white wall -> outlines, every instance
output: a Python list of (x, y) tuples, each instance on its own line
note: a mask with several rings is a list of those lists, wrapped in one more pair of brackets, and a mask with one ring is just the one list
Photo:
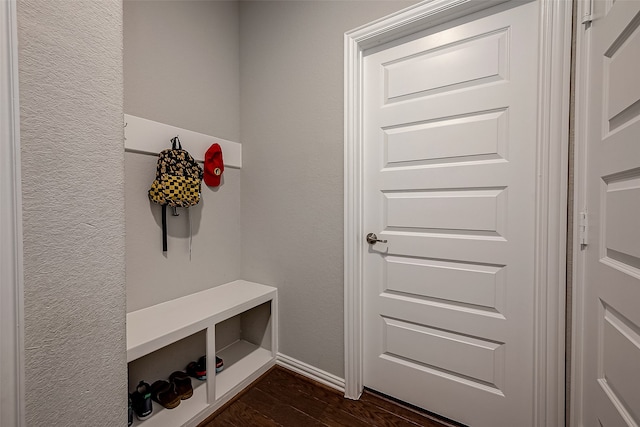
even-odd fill
[(126, 418), (126, 399), (124, 235), (124, 187), (122, 47), (122, 6), (116, 1), (18, 0), (19, 67), (22, 162), (24, 265), (25, 396), (26, 426), (123, 426)]
[(343, 33), (415, 3), (411, 1), (268, 1), (246, 2), (241, 3), (241, 135), (243, 143), (242, 198), (242, 278), (278, 286), (280, 306), (280, 352), (339, 376), (344, 377), (343, 273)]
[[(125, 113), (199, 132), (239, 142), (239, 16), (238, 3), (234, 1), (128, 1), (124, 1), (124, 97)], [(239, 278), (241, 261), (240, 194), (240, 170), (225, 168), (223, 183), (219, 188), (208, 188), (203, 182), (201, 203), (189, 209), (193, 237), (191, 259), (189, 253), (189, 221), (184, 209), (179, 209), (180, 217), (168, 216), (168, 253), (162, 254), (161, 207), (148, 201), (147, 192), (155, 176), (157, 157), (127, 152), (125, 156), (127, 311), (132, 311), (222, 284)], [(188, 139), (181, 138), (182, 146), (191, 152)]]

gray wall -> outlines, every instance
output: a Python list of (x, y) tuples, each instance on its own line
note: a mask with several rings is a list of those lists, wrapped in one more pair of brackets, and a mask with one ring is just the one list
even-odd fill
[(123, 426), (126, 418), (126, 399), (124, 235), (124, 165), (122, 115), (122, 6), (116, 1), (18, 0), (19, 67), (22, 162), (24, 265), (25, 398), (26, 426)]
[(148, 1), (124, 0), (124, 33), (125, 113), (238, 142), (240, 136), (239, 97), (239, 24), (238, 3), (234, 1)]
[(415, 3), (400, 1), (375, 2), (301, 1), (241, 2), (241, 122), (244, 163), (242, 171), (242, 277), (279, 287), (280, 331), (280, 352), (339, 376), (344, 377), (343, 265), (343, 34), (347, 31)]
[[(122, 6), (119, 2), (64, 0), (18, 0), (24, 228), (25, 400), (27, 425), (121, 425), (126, 415), (124, 232), (124, 156), (122, 142)], [(208, 92), (197, 83), (186, 99), (204, 113), (197, 115), (182, 110), (185, 100), (180, 89), (170, 95), (154, 93), (146, 79), (170, 93), (173, 85), (191, 85), (194, 80), (221, 82), (223, 76), (234, 72), (188, 69), (177, 44), (170, 58), (180, 58), (170, 74), (166, 60), (153, 63), (136, 83), (127, 79), (126, 112), (244, 143), (245, 162), (243, 171), (225, 171), (225, 188), (236, 195), (242, 177), (242, 216), (236, 208), (215, 215), (218, 199), (205, 193), (201, 216), (210, 205), (213, 222), (236, 215), (236, 222), (221, 221), (240, 235), (237, 217), (242, 225), (242, 277), (279, 286), (281, 302), (281, 352), (338, 375), (343, 376), (342, 181), (343, 120), (342, 91), (342, 33), (410, 3), (390, 2), (242, 2), (241, 7), (241, 62), (242, 112), (238, 120), (237, 80)], [(224, 270), (231, 278), (241, 267), (220, 265), (194, 242), (194, 254), (208, 259), (193, 270), (206, 271), (208, 279)], [(146, 176), (154, 158), (127, 156), (127, 169)], [(197, 26), (203, 31), (239, 24), (234, 18), (217, 21), (214, 13)], [(149, 240), (141, 257), (159, 249), (158, 233), (145, 230), (139, 238)], [(227, 248), (229, 254), (240, 254), (237, 244), (213, 234), (208, 244)], [(150, 206), (140, 202), (139, 211), (151, 225), (156, 220)], [(184, 18), (174, 31), (181, 37), (195, 21)], [(147, 189), (142, 176), (127, 187), (127, 199), (137, 187)], [(224, 59), (236, 58), (238, 50), (221, 47)], [(158, 29), (168, 37), (159, 47), (172, 43), (170, 27)], [(188, 2), (148, 2), (171, 7)], [(124, 72), (133, 73), (127, 52)], [(233, 29), (221, 31), (233, 41)], [(181, 77), (166, 86), (167, 77)], [(128, 229), (127, 242), (137, 230)], [(237, 67), (231, 59), (224, 67)], [(126, 10), (137, 6), (124, 2)], [(172, 11), (171, 18), (178, 19), (180, 14)]]
[[(239, 142), (239, 17), (238, 2), (232, 1), (128, 1), (124, 1), (124, 97), (125, 113)], [(149, 202), (147, 192), (155, 174), (157, 157), (127, 152), (125, 156), (126, 194), (126, 232), (127, 311), (132, 311), (238, 279), (241, 267), (240, 188), (240, 170), (226, 168), (222, 185), (214, 189), (203, 185), (200, 205), (189, 209), (193, 239), (191, 259), (189, 255), (189, 217), (181, 208), (179, 217), (168, 216), (168, 251), (165, 256), (161, 250), (161, 207)], [(189, 141), (181, 138), (184, 148), (189, 150)]]

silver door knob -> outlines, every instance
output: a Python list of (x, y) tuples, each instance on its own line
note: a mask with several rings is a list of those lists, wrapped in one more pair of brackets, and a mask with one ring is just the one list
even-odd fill
[(372, 245), (378, 242), (385, 243), (387, 243), (387, 240), (378, 239), (375, 233), (369, 233), (366, 237), (366, 239), (367, 243), (372, 244)]

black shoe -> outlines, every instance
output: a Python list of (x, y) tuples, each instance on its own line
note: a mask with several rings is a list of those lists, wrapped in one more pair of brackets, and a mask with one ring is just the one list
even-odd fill
[(128, 394), (128, 426), (131, 426), (133, 422), (133, 416), (132, 399), (131, 394)]
[(144, 420), (151, 416), (152, 412), (151, 389), (150, 385), (143, 381), (140, 382), (131, 396), (132, 400), (132, 408), (136, 415), (139, 420)]
[(188, 375), (202, 381), (206, 380), (207, 376), (206, 367), (206, 357), (202, 356), (197, 362), (192, 361), (187, 365), (186, 370)]

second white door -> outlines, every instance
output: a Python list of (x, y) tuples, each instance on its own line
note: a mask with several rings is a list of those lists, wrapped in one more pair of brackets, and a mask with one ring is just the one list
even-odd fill
[(375, 233), (381, 242), (369, 244), (364, 257), (364, 385), (471, 426), (531, 426), (534, 418), (534, 367), (535, 233), (538, 54), (538, 4), (534, 2), (448, 26), (427, 35), (365, 53), (364, 84), (364, 233)]
[(582, 100), (581, 147), (587, 154), (582, 184), (584, 213), (588, 214), (586, 246), (578, 247), (577, 316), (575, 358), (576, 373), (575, 378), (574, 423), (579, 426), (636, 427), (640, 425), (640, 228), (638, 224), (640, 211), (640, 84), (640, 0), (628, 1), (593, 1), (593, 22), (582, 29), (583, 60), (579, 62), (585, 85)]

